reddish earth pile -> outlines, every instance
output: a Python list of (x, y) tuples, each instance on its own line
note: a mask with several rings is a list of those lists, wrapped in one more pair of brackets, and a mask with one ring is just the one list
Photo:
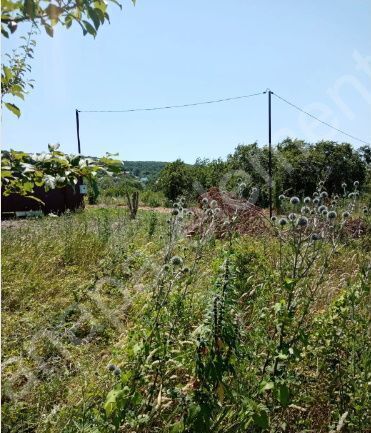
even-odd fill
[[(200, 209), (194, 209), (195, 219), (188, 233), (192, 235), (200, 232), (202, 225), (206, 226), (205, 219), (206, 217), (209, 221), (213, 220), (212, 227), (213, 233), (219, 238), (225, 236), (231, 228), (236, 232), (243, 234), (260, 234), (269, 232), (269, 226), (266, 221), (263, 210), (244, 199), (237, 198), (233, 197), (230, 193), (222, 192), (217, 188), (214, 187), (199, 197)], [(210, 207), (210, 202), (214, 201), (218, 204), (212, 209), (209, 207), (205, 211), (202, 200), (206, 198)]]

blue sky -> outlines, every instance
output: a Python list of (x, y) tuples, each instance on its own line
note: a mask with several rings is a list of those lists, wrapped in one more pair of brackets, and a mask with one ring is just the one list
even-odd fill
[[(68, 30), (58, 27), (53, 39), (43, 33), (39, 34), (31, 73), (36, 82), (35, 88), (21, 105), (22, 113), (20, 120), (4, 109), (2, 139), (3, 147), (35, 152), (45, 150), (48, 143), (60, 142), (63, 151), (70, 153), (77, 152), (74, 110), (119, 109), (188, 103), (252, 93), (270, 88), (280, 95), (326, 121), (366, 141), (371, 142), (371, 58), (363, 68), (355, 58), (371, 56), (371, 2), (367, 0), (301, 0), (236, 0), (232, 1), (210, 0), (138, 0), (135, 7), (126, 0), (122, 11), (114, 5), (110, 8), (111, 24), (101, 28), (96, 39), (83, 35), (77, 25)], [(121, 158), (128, 160), (173, 160), (179, 157), (190, 163), (198, 157), (224, 157), (240, 143), (258, 142), (261, 146), (267, 142), (267, 99), (265, 95), (244, 100), (173, 110), (119, 114), (80, 113), (82, 153), (93, 155), (119, 152)], [(360, 144), (316, 123), (280, 101), (273, 98), (273, 138), (275, 143), (288, 135), (312, 141), (326, 138)], [(3, 53), (16, 45), (24, 27), (8, 40), (3, 40)]]

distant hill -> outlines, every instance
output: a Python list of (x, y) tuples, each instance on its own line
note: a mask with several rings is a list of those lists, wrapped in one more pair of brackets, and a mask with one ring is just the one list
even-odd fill
[(124, 170), (129, 171), (133, 175), (140, 178), (146, 177), (149, 179), (156, 177), (162, 169), (168, 162), (150, 161), (124, 161)]

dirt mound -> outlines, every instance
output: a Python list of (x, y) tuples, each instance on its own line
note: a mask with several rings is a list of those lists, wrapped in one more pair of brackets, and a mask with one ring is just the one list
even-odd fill
[(231, 193), (223, 192), (214, 187), (199, 197), (199, 208), (193, 209), (195, 216), (194, 221), (189, 229), (189, 235), (198, 233), (202, 230), (202, 226), (205, 225), (205, 220), (211, 224), (211, 228), (216, 237), (220, 238), (224, 236), (231, 230), (240, 234), (248, 234), (253, 235), (265, 233), (269, 232), (269, 226), (263, 210), (257, 206), (242, 198), (236, 198)]

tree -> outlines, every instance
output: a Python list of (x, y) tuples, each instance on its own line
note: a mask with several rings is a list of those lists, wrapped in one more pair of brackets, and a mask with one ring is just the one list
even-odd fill
[[(19, 108), (12, 100), (5, 101), (5, 97), (11, 98), (16, 97), (23, 99), (32, 85), (32, 80), (26, 80), (26, 73), (32, 71), (28, 62), (33, 56), (33, 49), (35, 42), (32, 37), (37, 29), (43, 28), (51, 38), (54, 34), (54, 29), (57, 23), (69, 29), (74, 22), (80, 26), (84, 35), (90, 34), (95, 37), (100, 26), (109, 20), (106, 0), (56, 0), (52, 1), (48, 0), (2, 0), (1, 28), (2, 35), (7, 38), (16, 32), (20, 23), (31, 23), (32, 27), (28, 34), (28, 38), (24, 37), (25, 42), (8, 57), (7, 63), (3, 63), (2, 70), (2, 102), (11, 112), (19, 117), (21, 113)], [(108, 0), (109, 2), (117, 5), (121, 8), (121, 4), (116, 0)]]
[(190, 168), (182, 161), (179, 159), (174, 162), (168, 163), (161, 171), (158, 180), (158, 184), (160, 188), (168, 199), (174, 201), (180, 196), (184, 195), (189, 196), (192, 192), (192, 186), (193, 182)]

